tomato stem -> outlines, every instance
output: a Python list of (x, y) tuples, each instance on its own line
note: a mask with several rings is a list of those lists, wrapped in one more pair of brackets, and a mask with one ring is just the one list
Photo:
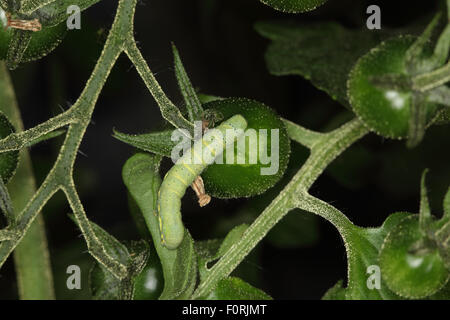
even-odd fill
[(426, 92), (439, 87), (450, 81), (450, 63), (447, 63), (446, 65), (431, 72), (419, 75), (413, 78), (413, 89), (420, 92)]
[(424, 95), (420, 93), (413, 93), (412, 97), (411, 112), (409, 120), (409, 127), (408, 136), (407, 147), (413, 148), (419, 144), (422, 140), (425, 134), (426, 128), (427, 116), (427, 112), (426, 108), (427, 106), (425, 102)]
[(425, 169), (422, 175), (421, 182), (421, 197), (419, 215), (419, 223), (422, 230), (425, 231), (428, 227), (429, 223), (431, 220), (431, 212), (427, 193), (426, 182), (426, 177), (429, 169)]
[(450, 88), (444, 85), (432, 90), (428, 92), (427, 97), (427, 101), (437, 103), (446, 106), (450, 106)]
[[(281, 219), (292, 209), (299, 208), (318, 214), (332, 223), (339, 231), (344, 233), (354, 227), (350, 221), (343, 213), (322, 201), (308, 194), (308, 190), (332, 161), (347, 149), (351, 145), (370, 132), (358, 118), (345, 124), (341, 127), (331, 132), (323, 134), (313, 145), (310, 157), (285, 188), (247, 229), (241, 240), (230, 248), (208, 273), (191, 297), (195, 299), (206, 295), (216, 286), (219, 281), (229, 275), (271, 229)], [(309, 137), (317, 136), (309, 131)], [(294, 130), (295, 126), (291, 126), (290, 133)], [(307, 132), (301, 128), (299, 132)]]

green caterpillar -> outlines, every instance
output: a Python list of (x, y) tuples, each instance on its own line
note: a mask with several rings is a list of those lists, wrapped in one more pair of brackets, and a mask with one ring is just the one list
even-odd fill
[[(162, 183), (158, 193), (158, 217), (162, 244), (169, 249), (176, 249), (182, 242), (184, 235), (184, 228), (181, 217), (181, 199), (184, 195), (186, 190), (208, 165), (212, 163), (217, 156), (221, 155), (227, 146), (233, 144), (236, 138), (243, 133), (247, 126), (247, 121), (240, 115), (236, 115), (221, 123), (218, 127), (206, 131), (202, 138), (196, 141), (191, 149), (183, 155), (167, 173)], [(199, 149), (203, 149), (203, 156), (197, 153)], [(220, 134), (221, 139), (215, 139), (216, 134)], [(228, 130), (232, 131), (232, 134), (226, 134)]]

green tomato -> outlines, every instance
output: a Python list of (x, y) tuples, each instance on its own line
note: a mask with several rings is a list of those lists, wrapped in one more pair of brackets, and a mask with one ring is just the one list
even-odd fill
[[(19, 151), (9, 151), (11, 152), (1, 153), (0, 156), (0, 174), (5, 184), (9, 181), (9, 179), (13, 176), (18, 164), (18, 157)], [(6, 116), (0, 113), (0, 140), (15, 132), (15, 130), (13, 126), (6, 117)]]
[[(58, 46), (67, 33), (66, 23), (64, 22), (54, 26), (42, 26), (42, 30), (32, 33), (31, 39), (24, 53), (20, 62), (27, 62), (39, 59), (51, 52)], [(14, 29), (10, 27), (6, 28), (7, 24), (7, 18), (4, 10), (0, 8), (0, 59), (5, 59), (14, 33)]]
[(437, 248), (430, 246), (428, 248), (420, 250), (414, 249), (420, 241), (426, 239), (419, 227), (419, 220), (417, 215), (412, 215), (405, 218), (389, 233), (385, 239), (380, 252), (379, 259), (381, 274), (387, 285), (392, 291), (403, 297), (410, 298), (423, 298), (431, 295), (437, 292), (443, 288), (449, 280), (450, 274)]
[(156, 253), (152, 250), (148, 258), (145, 266), (140, 273), (132, 276), (131, 279), (118, 280), (107, 270), (97, 262), (95, 262), (89, 276), (90, 287), (92, 296), (96, 299), (105, 300), (112, 300), (121, 299), (124, 292), (132, 292), (132, 300), (154, 300), (159, 298), (164, 286), (164, 280), (162, 268)]
[[(245, 133), (255, 133), (256, 143), (252, 144), (246, 143), (244, 164), (238, 164), (238, 143), (235, 143), (234, 156), (234, 163), (226, 163), (226, 150), (224, 154), (224, 164), (213, 163), (202, 174), (207, 193), (218, 198), (232, 198), (249, 197), (263, 193), (278, 182), (286, 170), (290, 153), (290, 141), (284, 124), (279, 116), (270, 108), (259, 102), (242, 98), (232, 98), (214, 101), (206, 104), (205, 109), (221, 115), (224, 119), (228, 119), (237, 114), (242, 115), (247, 121), (248, 125)], [(278, 129), (278, 138), (273, 141), (278, 144), (278, 150), (273, 149), (273, 153), (278, 155), (278, 159), (272, 158), (267, 164), (259, 154), (267, 155), (270, 159), (272, 155), (272, 129)], [(267, 129), (267, 139), (260, 139), (260, 129)], [(263, 176), (262, 171), (272, 166), (273, 171)]]
[(279, 11), (295, 13), (311, 11), (324, 4), (328, 0), (259, 0), (262, 2), (270, 6)]
[(155, 251), (152, 250), (151, 256), (149, 258), (145, 267), (140, 273), (134, 280), (134, 287), (133, 300), (154, 300), (158, 299), (161, 294), (164, 287), (164, 282), (163, 271), (159, 260), (156, 256)]
[[(409, 91), (400, 91), (381, 88), (375, 86), (372, 82), (373, 77), (381, 76), (390, 74), (407, 75), (407, 69), (405, 63), (405, 56), (407, 51), (414, 42), (416, 38), (408, 36), (402, 36), (385, 41), (358, 60), (356, 64), (349, 75), (348, 88), (348, 97), (353, 110), (360, 119), (372, 130), (382, 136), (389, 138), (406, 138), (409, 130), (410, 108), (412, 101), (412, 93)], [(438, 104), (426, 103), (428, 123), (432, 121), (438, 110)]]

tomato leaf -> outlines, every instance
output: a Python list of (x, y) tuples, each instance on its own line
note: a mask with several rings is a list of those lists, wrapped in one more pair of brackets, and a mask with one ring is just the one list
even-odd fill
[(42, 30), (38, 32), (34, 32), (32, 36), (31, 40), (27, 48), (20, 63), (34, 61), (42, 58), (47, 55), (55, 49), (62, 41), (65, 37), (67, 33), (67, 28), (65, 23), (61, 23), (54, 26), (44, 26)]
[(230, 277), (220, 280), (216, 287), (208, 296), (205, 300), (271, 300), (271, 297), (261, 290), (256, 288), (239, 278), (235, 277)]
[(271, 74), (279, 76), (288, 75), (299, 75), (311, 81), (313, 85), (324, 91), (334, 99), (349, 108), (347, 97), (347, 80), (349, 72), (359, 57), (363, 55), (380, 42), (382, 34), (375, 32), (370, 32), (366, 30), (349, 30), (336, 23), (318, 23), (305, 26), (292, 23), (270, 22), (260, 22), (255, 25), (256, 30), (263, 36), (272, 41), (265, 54), (266, 64)]
[(442, 13), (437, 13), (433, 19), (428, 25), (424, 31), (417, 39), (413, 44), (408, 50), (405, 57), (405, 65), (409, 72), (413, 73), (430, 71), (434, 67), (427, 59), (423, 59), (425, 53), (428, 48), (429, 50), (429, 45), (432, 40), (434, 34), (439, 26), (439, 21), (442, 17)]
[(178, 51), (174, 44), (172, 44), (174, 59), (175, 72), (177, 80), (179, 87), (184, 99), (188, 113), (190, 122), (202, 120), (203, 112), (202, 105), (192, 84), (182, 63), (182, 61)]
[[(349, 280), (346, 288), (340, 287), (341, 283), (339, 283), (325, 294), (324, 299), (343, 299), (345, 294), (345, 299), (352, 300), (352, 299), (359, 300), (373, 299), (378, 300), (383, 299), (399, 299), (399, 297), (387, 288), (380, 274), (377, 274), (378, 258), (379, 252), (386, 236), (400, 221), (408, 215), (407, 213), (395, 213), (388, 217), (381, 227), (372, 229), (356, 228), (346, 235), (347, 240), (351, 245), (351, 250), (348, 257)], [(378, 280), (380, 285), (379, 289), (374, 285), (371, 290), (369, 287), (369, 282), (375, 285)], [(374, 277), (372, 282), (371, 275)], [(374, 269), (370, 269), (371, 265)], [(374, 272), (370, 274), (369, 271)]]
[[(105, 249), (110, 256), (124, 264), (127, 264), (130, 257), (127, 247), (121, 243), (114, 237), (102, 228), (96, 224), (92, 222), (90, 222), (92, 228), (95, 234), (103, 245), (104, 245)], [(72, 213), (69, 217), (78, 225), (77, 221)]]
[(305, 12), (313, 10), (327, 2), (327, 0), (259, 0), (263, 3), (270, 6), (275, 9), (280, 11), (294, 13), (298, 13)]
[(122, 133), (114, 129), (113, 132), (113, 137), (123, 142), (141, 150), (153, 153), (159, 155), (163, 156), (170, 157), (173, 149), (177, 144), (179, 142), (172, 142), (171, 137), (174, 130), (168, 130), (160, 132), (156, 132), (144, 134), (135, 135)]
[(348, 290), (343, 287), (343, 281), (339, 280), (335, 285), (328, 290), (322, 298), (322, 300), (346, 300), (346, 291)]
[(159, 227), (159, 222), (156, 214), (157, 210), (157, 196), (161, 181), (159, 174), (160, 157), (142, 153), (138, 153), (127, 160), (123, 167), (122, 174), (123, 180), (131, 196), (140, 209), (152, 236), (154, 245), (160, 259), (163, 270), (165, 284), (160, 299), (187, 299), (193, 292), (197, 277), (197, 269), (196, 254), (193, 241), (187, 230), (182, 243), (176, 250), (170, 250), (166, 248), (161, 244)]

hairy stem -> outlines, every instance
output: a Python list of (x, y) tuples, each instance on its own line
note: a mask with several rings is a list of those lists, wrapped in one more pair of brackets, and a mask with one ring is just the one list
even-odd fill
[[(219, 281), (229, 275), (237, 266), (264, 237), (278, 221), (282, 219), (293, 208), (306, 206), (304, 201), (313, 198), (308, 195), (308, 191), (311, 186), (331, 162), (343, 152), (352, 144), (368, 133), (368, 129), (364, 126), (360, 120), (353, 120), (340, 128), (324, 135), (314, 145), (311, 150), (311, 154), (309, 158), (299, 171), (284, 189), (249, 227), (244, 234), (239, 242), (230, 248), (218, 262), (212, 267), (207, 275), (193, 294), (192, 299), (203, 297), (209, 293), (216, 285)], [(345, 216), (337, 211), (328, 217), (337, 226), (342, 226), (351, 224)]]
[(413, 89), (420, 92), (425, 92), (439, 87), (445, 84), (450, 81), (450, 63), (447, 63), (446, 65), (431, 72), (419, 75), (413, 78)]
[[(54, 299), (53, 279), (52, 274), (43, 217), (39, 216), (31, 226), (14, 252), (14, 258), (20, 299)], [(30, 158), (27, 150), (23, 149), (19, 154), (19, 166), (14, 176), (7, 186), (11, 194), (11, 199), (14, 209), (18, 212), (24, 209), (29, 199), (32, 197), (36, 190), (35, 182)], [(17, 131), (23, 130), (23, 126), (20, 115), (11, 81), (5, 65), (2, 61), (0, 65), (0, 79), (1, 101), (0, 108), (13, 124)], [(11, 232), (9, 240), (13, 240), (17, 238), (17, 233)]]
[[(73, 169), (79, 147), (89, 123), (100, 93), (112, 68), (123, 50), (124, 43), (133, 36), (133, 23), (135, 7), (137, 0), (121, 0), (118, 6), (117, 13), (101, 55), (92, 74), (79, 98), (69, 110), (53, 120), (52, 119), (41, 125), (27, 131), (23, 145), (38, 137), (56, 128), (69, 124), (68, 132), (55, 164), (42, 185), (16, 219), (16, 225), (13, 226), (19, 235), (16, 239), (0, 242), (0, 268), (9, 255), (17, 246), (45, 203), (61, 188), (64, 192), (80, 226), (91, 254), (114, 275), (118, 278), (126, 277), (126, 269), (124, 265), (109, 256), (102, 244), (95, 235), (85, 213), (80, 200), (73, 184)], [(8, 149), (4, 147), (3, 152)]]
[(160, 107), (162, 115), (166, 120), (178, 128), (183, 128), (192, 131), (193, 129), (193, 124), (183, 117), (180, 111), (167, 97), (154, 76), (138, 48), (134, 39), (127, 42), (125, 50), (126, 53), (134, 65), (149, 90)]

